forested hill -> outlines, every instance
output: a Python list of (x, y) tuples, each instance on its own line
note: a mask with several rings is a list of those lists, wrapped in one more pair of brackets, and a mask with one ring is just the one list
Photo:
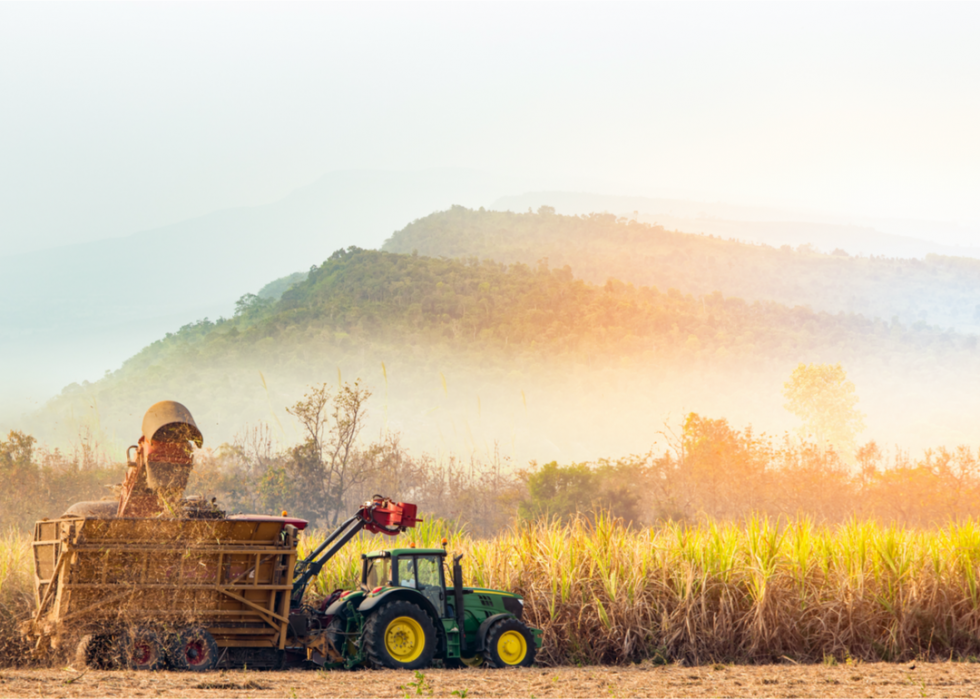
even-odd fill
[(162, 357), (190, 352), (195, 355), (244, 351), (253, 345), (302, 343), (309, 334), (328, 332), (334, 341), (398, 346), (435, 345), (480, 354), (483, 361), (495, 362), (518, 354), (591, 361), (599, 356), (658, 355), (694, 363), (730, 357), (749, 362), (796, 358), (830, 348), (840, 360), (868, 355), (973, 353), (977, 339), (921, 326), (907, 327), (850, 314), (827, 314), (771, 302), (747, 302), (717, 292), (697, 297), (677, 291), (635, 286), (610, 279), (600, 286), (575, 279), (569, 267), (554, 269), (543, 263), (534, 266), (424, 257), (350, 248), (336, 253), (273, 301), (250, 294), (240, 299), (234, 319), (194, 324), (153, 344), (125, 364), (121, 372), (156, 364)]
[(472, 210), (457, 206), (415, 221), (395, 234), (382, 246), (385, 251), (435, 256), (488, 258), (507, 263), (520, 262), (532, 265), (545, 258), (552, 267), (570, 266), (576, 276), (600, 284), (610, 277), (663, 290), (673, 288), (698, 296), (716, 291), (748, 300), (773, 300), (789, 306), (805, 305), (819, 311), (858, 313), (870, 318), (897, 319), (904, 324), (925, 323), (964, 332), (980, 332), (980, 259), (928, 255), (925, 260), (851, 257), (844, 253), (824, 254), (808, 248), (770, 247), (669, 230), (605, 214), (563, 216), (544, 206), (536, 213)]
[(519, 458), (594, 458), (649, 449), (667, 418), (692, 410), (773, 431), (792, 428), (780, 391), (797, 362), (843, 362), (857, 386), (872, 437), (913, 447), (972, 441), (978, 429), (969, 417), (980, 409), (972, 384), (980, 372), (975, 337), (844, 314), (829, 314), (767, 302), (752, 303), (715, 293), (697, 296), (614, 281), (596, 285), (574, 278), (569, 268), (432, 258), (352, 248), (334, 254), (275, 299), (256, 295), (242, 297), (233, 318), (193, 323), (145, 348), (116, 371), (95, 383), (69, 386), (38, 415), (36, 432), (43, 438), (45, 426), (58, 424), (69, 438), (85, 420), (126, 445), (146, 407), (166, 397), (188, 404), (211, 444), (229, 439), (246, 425), (266, 420), (290, 439), (286, 410), (312, 382), (362, 379), (374, 393), (374, 428), (399, 430), (411, 447), (429, 451), (490, 451), (497, 439)]

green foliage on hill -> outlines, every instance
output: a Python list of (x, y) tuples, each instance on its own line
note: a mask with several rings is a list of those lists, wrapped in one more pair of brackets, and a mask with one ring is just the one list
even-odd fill
[(285, 291), (295, 284), (304, 280), (307, 276), (308, 272), (297, 272), (275, 280), (265, 285), (256, 295), (260, 298), (274, 301), (279, 299)]
[(921, 326), (906, 327), (853, 315), (818, 313), (802, 307), (792, 308), (772, 302), (748, 303), (716, 292), (699, 298), (676, 291), (634, 286), (611, 279), (600, 287), (574, 278), (570, 269), (468, 260), (439, 259), (350, 248), (336, 253), (273, 301), (250, 295), (240, 300), (235, 318), (189, 325), (147, 348), (124, 365), (123, 373), (139, 365), (148, 369), (176, 353), (194, 359), (282, 341), (301, 342), (310, 332), (330, 331), (333, 342), (343, 345), (351, 342), (438, 345), (480, 354), (484, 360), (518, 355), (589, 360), (605, 355), (622, 357), (658, 355), (687, 363), (737, 357), (748, 359), (789, 358), (816, 347), (833, 346), (843, 358), (867, 352), (952, 352), (973, 350), (976, 339)]
[(553, 268), (569, 265), (578, 278), (601, 284), (611, 277), (640, 285), (656, 286), (662, 290), (673, 288), (699, 296), (717, 291), (748, 300), (772, 300), (789, 306), (804, 305), (822, 311), (859, 313), (869, 318), (896, 319), (905, 324), (921, 323), (980, 332), (980, 259), (929, 255), (925, 260), (851, 257), (841, 251), (826, 255), (804, 246), (794, 250), (786, 246), (777, 248), (673, 231), (605, 214), (563, 216), (544, 206), (536, 214), (473, 210), (457, 206), (415, 221), (396, 233), (382, 247), (387, 251), (434, 256), (491, 259), (506, 263), (520, 262), (532, 265), (545, 258)]

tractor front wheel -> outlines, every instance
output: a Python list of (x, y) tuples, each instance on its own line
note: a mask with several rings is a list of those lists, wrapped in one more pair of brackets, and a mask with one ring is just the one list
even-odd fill
[(365, 625), (363, 634), (367, 658), (374, 667), (413, 670), (427, 667), (431, 664), (436, 648), (436, 630), (427, 613), (416, 605), (406, 601), (399, 600), (388, 603), (370, 615)]
[(533, 635), (526, 625), (517, 619), (511, 618), (496, 622), (488, 631), (483, 655), (488, 666), (496, 668), (523, 667), (529, 667), (535, 662), (536, 648)]

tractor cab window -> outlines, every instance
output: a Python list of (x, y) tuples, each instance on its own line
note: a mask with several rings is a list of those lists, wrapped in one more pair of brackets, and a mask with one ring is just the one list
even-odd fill
[(369, 589), (373, 589), (390, 584), (390, 558), (384, 557), (375, 557), (367, 560), (365, 575), (365, 586)]
[(442, 576), (442, 557), (435, 555), (421, 555), (416, 557), (418, 587), (425, 597), (430, 601), (440, 617), (445, 616), (445, 594)]
[(405, 587), (417, 588), (415, 569), (415, 561), (413, 556), (399, 556), (397, 560), (397, 571), (396, 584)]
[(440, 557), (434, 556), (416, 556), (417, 568), (417, 579), (420, 587), (431, 586), (442, 587), (442, 582), (440, 574), (441, 570), (441, 562)]
[(442, 557), (437, 555), (416, 555), (406, 554), (397, 556), (396, 585), (418, 589), (432, 604), (441, 619), (445, 613), (445, 594), (442, 575)]

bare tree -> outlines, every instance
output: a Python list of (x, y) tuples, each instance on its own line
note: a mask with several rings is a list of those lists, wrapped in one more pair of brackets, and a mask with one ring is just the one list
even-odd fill
[(331, 525), (335, 525), (344, 509), (350, 491), (363, 483), (376, 468), (376, 460), (370, 452), (359, 449), (358, 441), (366, 416), (366, 402), (372, 393), (357, 381), (352, 385), (345, 382), (334, 396), (326, 383), (311, 387), (303, 399), (286, 410), (298, 419), (306, 432), (306, 440), (292, 450), (292, 462), (296, 483), (302, 490), (297, 493), (307, 510), (320, 516)]

